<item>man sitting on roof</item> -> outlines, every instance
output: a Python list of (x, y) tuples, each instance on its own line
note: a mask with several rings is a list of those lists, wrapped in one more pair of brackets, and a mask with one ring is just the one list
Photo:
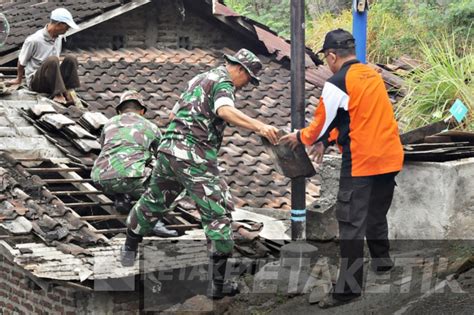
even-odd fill
[(19, 54), (17, 70), (17, 78), (7, 83), (10, 85), (18, 85), (22, 83), (23, 76), (25, 75), (27, 86), (32, 90), (41, 93), (46, 93), (60, 102), (70, 105), (74, 104), (74, 93), (72, 89), (79, 87), (80, 83), (77, 71), (78, 65), (77, 58), (68, 54), (60, 65), (59, 57), (62, 46), (62, 39), (60, 35), (65, 34), (69, 28), (79, 28), (73, 20), (71, 13), (67, 10), (63, 8), (58, 8), (52, 11), (50, 22), (42, 29), (27, 37)]
[[(121, 97), (120, 102), (116, 107), (117, 115), (110, 119), (104, 126), (100, 139), (102, 150), (95, 162), (91, 172), (91, 178), (104, 192), (115, 195), (115, 207), (118, 212), (127, 213), (131, 210), (130, 196), (139, 198), (147, 186), (155, 161), (152, 151), (154, 143), (161, 138), (161, 134), (157, 126), (143, 117), (147, 109), (143, 102), (140, 94), (134, 90), (124, 92)], [(177, 236), (177, 232), (166, 228), (162, 221), (158, 221), (153, 230), (157, 236)]]

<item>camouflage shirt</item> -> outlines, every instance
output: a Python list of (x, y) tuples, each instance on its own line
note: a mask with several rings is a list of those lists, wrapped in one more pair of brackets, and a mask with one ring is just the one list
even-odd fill
[(115, 116), (106, 123), (103, 129), (100, 141), (103, 149), (95, 162), (91, 174), (91, 178), (97, 182), (101, 180), (136, 177), (141, 177), (145, 176), (145, 166), (149, 165), (154, 159), (150, 146), (154, 140), (159, 139), (161, 135), (158, 127), (147, 119), (135, 113), (123, 113), (125, 114)]
[(217, 109), (222, 106), (227, 105), (234, 106), (235, 94), (235, 89), (228, 72), (225, 66), (221, 66), (196, 76), (188, 83), (188, 87), (181, 95), (175, 109), (177, 109), (176, 116), (170, 124), (164, 134), (160, 145), (159, 150), (183, 160), (187, 160), (199, 164), (204, 163), (213, 165), (217, 165), (217, 156), (222, 140), (224, 130), (227, 124), (224, 120), (217, 116)]

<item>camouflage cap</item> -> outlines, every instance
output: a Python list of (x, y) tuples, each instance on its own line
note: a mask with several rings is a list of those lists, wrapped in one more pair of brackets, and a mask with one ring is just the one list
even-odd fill
[(249, 50), (243, 48), (233, 55), (234, 56), (225, 54), (224, 56), (228, 62), (239, 64), (245, 68), (251, 77), (251, 83), (257, 86), (259, 85), (259, 81), (258, 72), (262, 69), (263, 65), (257, 56)]
[(130, 101), (134, 101), (138, 102), (138, 104), (144, 108), (146, 113), (147, 109), (143, 102), (143, 99), (141, 95), (135, 90), (130, 90), (126, 91), (121, 95), (119, 104), (117, 105), (115, 109), (116, 109), (117, 113), (119, 112), (121, 107), (125, 102)]

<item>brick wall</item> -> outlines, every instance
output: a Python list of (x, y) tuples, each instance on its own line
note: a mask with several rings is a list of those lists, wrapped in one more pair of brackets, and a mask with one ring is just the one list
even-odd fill
[(107, 48), (114, 49), (122, 47), (129, 48), (133, 47), (181, 48), (191, 49), (196, 48), (218, 48), (229, 47), (235, 49), (241, 48), (243, 43), (238, 40), (239, 36), (226, 26), (212, 18), (204, 18), (198, 14), (191, 8), (185, 8), (184, 17), (180, 14), (179, 8), (174, 0), (159, 0), (148, 4), (90, 28), (68, 38), (65, 47), (70, 49), (79, 48), (83, 49), (94, 48)]
[[(138, 292), (94, 292), (90, 293), (67, 287), (50, 285), (46, 291), (39, 286), (20, 268), (12, 263), (4, 256), (0, 254), (0, 315), (26, 314), (24, 315), (37, 314), (45, 315), (54, 314), (74, 315), (91, 314), (103, 314), (126, 315), (138, 314), (139, 305), (140, 301)], [(48, 283), (45, 279), (44, 283)]]
[(56, 314), (77, 315), (76, 306), (75, 291), (69, 288), (63, 287), (57, 287), (51, 288), (46, 291), (33, 282), (20, 268), (14, 265), (7, 259), (0, 254), (0, 314), (4, 315), (15, 314)]

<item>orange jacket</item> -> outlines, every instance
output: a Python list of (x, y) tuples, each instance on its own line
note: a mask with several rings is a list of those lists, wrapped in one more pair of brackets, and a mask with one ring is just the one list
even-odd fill
[(382, 78), (376, 71), (356, 60), (352, 60), (345, 63), (338, 72), (331, 77), (325, 84), (322, 93), (319, 104), (315, 112), (313, 120), (308, 127), (301, 129), (297, 134), (299, 141), (306, 145), (311, 145), (318, 141), (324, 141), (327, 145), (329, 134), (334, 128), (338, 129), (337, 143), (343, 148), (341, 176), (368, 176), (400, 171), (403, 164), (403, 150), (399, 136), (398, 126), (395, 120), (392, 107)]

